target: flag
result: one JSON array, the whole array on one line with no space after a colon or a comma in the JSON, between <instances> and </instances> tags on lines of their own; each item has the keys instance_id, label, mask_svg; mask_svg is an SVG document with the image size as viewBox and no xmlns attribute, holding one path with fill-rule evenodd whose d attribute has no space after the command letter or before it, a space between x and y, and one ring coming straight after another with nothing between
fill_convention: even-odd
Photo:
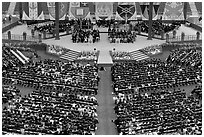
<instances>
[{"instance_id":1,"label":"flag","mask_svg":"<svg viewBox=\"0 0 204 137\"><path fill-rule=\"evenodd\" d=\"M70 10L69 12L71 17L74 18L78 19L82 19L86 18L86 16L90 13L89 6L91 3L92 2L70 2Z\"/></svg>"},{"instance_id":2,"label":"flag","mask_svg":"<svg viewBox=\"0 0 204 137\"><path fill-rule=\"evenodd\" d=\"M44 16L43 9L41 6L41 3L39 2L23 2L22 6L23 10L23 14L22 19L25 20L44 20Z\"/></svg>"},{"instance_id":3,"label":"flag","mask_svg":"<svg viewBox=\"0 0 204 137\"><path fill-rule=\"evenodd\" d=\"M95 14L97 18L105 19L108 18L110 19L113 13L113 3L111 2L96 2L95 5Z\"/></svg>"},{"instance_id":4,"label":"flag","mask_svg":"<svg viewBox=\"0 0 204 137\"><path fill-rule=\"evenodd\" d=\"M59 19L61 20L65 20L65 17L67 13L68 9L68 2L59 2ZM50 20L55 20L55 2L47 2L48 11L49 11Z\"/></svg>"},{"instance_id":5,"label":"flag","mask_svg":"<svg viewBox=\"0 0 204 137\"><path fill-rule=\"evenodd\" d=\"M117 12L120 17L126 20L127 20L133 16L136 11L135 4L134 2L120 2L119 4L118 2Z\"/></svg>"},{"instance_id":6,"label":"flag","mask_svg":"<svg viewBox=\"0 0 204 137\"><path fill-rule=\"evenodd\" d=\"M180 2L166 2L166 3L163 15L163 19L166 20L184 20L184 16L183 11L184 3Z\"/></svg>"}]
</instances>

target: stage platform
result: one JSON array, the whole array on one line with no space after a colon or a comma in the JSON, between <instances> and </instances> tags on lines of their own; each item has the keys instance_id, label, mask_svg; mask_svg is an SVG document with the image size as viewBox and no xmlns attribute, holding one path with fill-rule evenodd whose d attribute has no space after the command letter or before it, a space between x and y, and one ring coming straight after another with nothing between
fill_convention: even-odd
<instances>
[{"instance_id":1,"label":"stage platform","mask_svg":"<svg viewBox=\"0 0 204 137\"><path fill-rule=\"evenodd\" d=\"M99 50L100 52L98 60L98 64L113 64L112 59L109 53L109 51L113 51L114 48L116 52L117 51L123 51L130 52L134 51L153 45L161 44L166 42L166 40L152 39L154 40L147 40L147 37L143 36L137 36L136 41L133 43L111 43L109 42L107 33L101 33L100 36L101 38L99 42L93 43L73 43L71 39L71 35L67 35L60 37L60 40L55 40L55 38L51 39L47 39L42 41L44 43L51 45L58 45L68 49L74 50L79 52L84 51L94 51L94 49ZM13 34L22 35L24 31L25 33L26 31L27 35L31 35L31 30L26 26L28 25L22 24L24 25L20 25L11 29L11 34ZM186 25L181 25L181 26L177 31L177 35L179 36L183 32L187 35L195 35L197 31L195 29L188 27L184 26ZM102 30L100 31L106 31L107 28L101 28Z\"/></svg>"},{"instance_id":2,"label":"stage platform","mask_svg":"<svg viewBox=\"0 0 204 137\"><path fill-rule=\"evenodd\" d=\"M151 40L147 40L147 37L141 36L137 36L136 41L133 43L110 43L108 39L108 35L106 33L102 33L101 35L100 33L101 38L99 42L93 43L73 43L70 35L61 37L60 40L51 39L45 40L42 41L47 44L52 44L57 45L70 49L78 51L93 51L95 47L97 49L95 50L105 51L109 52L109 51L114 49L115 47L115 51L133 51L149 46L157 44L160 44L165 43L165 40L161 40L155 39Z\"/></svg>"}]
</instances>

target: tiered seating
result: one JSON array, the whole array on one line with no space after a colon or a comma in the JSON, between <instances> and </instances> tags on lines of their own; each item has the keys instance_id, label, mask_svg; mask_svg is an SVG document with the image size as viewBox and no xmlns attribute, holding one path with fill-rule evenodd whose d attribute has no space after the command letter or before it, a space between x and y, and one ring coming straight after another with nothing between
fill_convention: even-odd
<instances>
[{"instance_id":1,"label":"tiered seating","mask_svg":"<svg viewBox=\"0 0 204 137\"><path fill-rule=\"evenodd\" d=\"M74 93L83 92L87 94L97 94L97 90L98 82L99 78L97 73L98 71L96 66L85 66L78 64L73 63L71 62L67 62L65 63L59 60L56 60L56 61L48 59L48 60L33 62L21 67L16 67L5 69L2 74L4 84L11 84L11 83L24 86L27 87L32 87L38 89L58 90L65 91L67 90Z\"/></svg>"},{"instance_id":2,"label":"tiered seating","mask_svg":"<svg viewBox=\"0 0 204 137\"><path fill-rule=\"evenodd\" d=\"M79 58L80 52L74 51L75 50L71 50L69 51L64 54L60 56L60 59L68 60L69 61L73 61L77 59L78 56Z\"/></svg>"},{"instance_id":3,"label":"tiered seating","mask_svg":"<svg viewBox=\"0 0 204 137\"><path fill-rule=\"evenodd\" d=\"M175 87L188 85L195 84L201 81L202 72L200 67L194 68L196 67L190 67L186 68L175 66L177 65L169 64L165 63L160 60L156 59L152 59L150 60L146 60L138 62L118 63L116 63L113 67L113 77L114 87L117 92L118 92L123 89L130 89L137 88L141 91L145 91L158 89L173 88Z\"/></svg>"},{"instance_id":4,"label":"tiered seating","mask_svg":"<svg viewBox=\"0 0 204 137\"><path fill-rule=\"evenodd\" d=\"M129 53L132 57L132 59L138 61L142 60L147 59L150 57L146 55L145 54L138 50L135 51L133 51Z\"/></svg>"},{"instance_id":5,"label":"tiered seating","mask_svg":"<svg viewBox=\"0 0 204 137\"><path fill-rule=\"evenodd\" d=\"M200 48L198 47L186 47L188 48L184 47L186 48L180 48L173 50L169 56L168 55L167 62L169 63L173 63L177 65L181 65L190 66L188 65L195 66L200 66L202 62L202 52Z\"/></svg>"},{"instance_id":6,"label":"tiered seating","mask_svg":"<svg viewBox=\"0 0 204 137\"><path fill-rule=\"evenodd\" d=\"M113 85L116 96L114 99L116 104L115 111L118 118L114 121L120 134L127 134L131 135L142 134L169 134L202 135L202 107L200 103L201 97L201 87L196 87L187 99L186 93L181 91L180 86L193 85L202 83L201 56L201 47L185 45L176 50L172 50L172 52L165 62L158 59L151 59L135 62L115 63L112 69L112 73ZM197 93L200 95L196 97L192 95ZM179 63L183 60L183 64Z\"/></svg>"},{"instance_id":7,"label":"tiered seating","mask_svg":"<svg viewBox=\"0 0 204 137\"><path fill-rule=\"evenodd\" d=\"M115 98L116 108L115 106L115 111L117 115L117 119L114 121L117 127L119 133L123 135L137 135L145 134L162 135L171 134L198 135L202 135L202 107L197 99L195 99L190 95L187 99L185 93L180 90L166 91L162 90L161 92L154 92L150 94L128 95L120 94Z\"/></svg>"},{"instance_id":8,"label":"tiered seating","mask_svg":"<svg viewBox=\"0 0 204 137\"><path fill-rule=\"evenodd\" d=\"M12 65L12 67L3 67L2 80L4 84L20 85L26 87L35 88L36 90L24 97L20 95L13 98L13 89L11 93L10 88L8 93L3 92L3 99L5 103L8 100L12 99L3 110L2 129L6 135L7 133L22 134L30 134L34 135L45 134L70 135L90 135L95 134L96 126L98 122L96 111L97 101L95 97L97 93L98 83L99 79L98 74L98 68L94 65L83 65L71 62L65 62L58 60L54 60L48 59L36 61L31 60L29 63L22 66L18 66L14 64L19 62L13 62L13 57L6 47L4 47L4 54L7 60L2 63L6 63L6 61Z\"/></svg>"},{"instance_id":9,"label":"tiered seating","mask_svg":"<svg viewBox=\"0 0 204 137\"><path fill-rule=\"evenodd\" d=\"M28 135L42 135L46 134L63 135L93 135L96 129L96 125L98 122L96 110L96 104L97 102L95 98L96 97L78 95L74 94L66 94L61 92L53 91L55 92L43 91L34 91L26 97L21 97L15 98L13 102L8 105L8 107L3 109L2 116L2 131L12 133Z\"/></svg>"},{"instance_id":10,"label":"tiered seating","mask_svg":"<svg viewBox=\"0 0 204 137\"><path fill-rule=\"evenodd\" d=\"M154 34L160 35L160 34L163 29L164 33L166 33L172 31L177 28L182 24L178 22L174 22L171 24L165 24L158 20L159 21L154 21L152 25L152 29ZM134 27L135 30L138 30L139 25L141 28L141 32L148 33L148 27L149 29L148 24L148 23L144 21L140 23L137 23Z\"/></svg>"}]
</instances>

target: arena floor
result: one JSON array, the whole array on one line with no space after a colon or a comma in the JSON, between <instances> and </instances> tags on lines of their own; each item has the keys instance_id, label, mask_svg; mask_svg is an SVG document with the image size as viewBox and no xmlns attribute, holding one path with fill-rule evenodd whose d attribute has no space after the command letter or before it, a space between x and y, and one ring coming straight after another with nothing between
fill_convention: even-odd
<instances>
[{"instance_id":1,"label":"arena floor","mask_svg":"<svg viewBox=\"0 0 204 137\"><path fill-rule=\"evenodd\" d=\"M136 41L133 43L111 43L109 42L107 33L102 33L101 32L100 37L101 37L99 42L93 43L73 43L71 39L71 35L67 35L60 37L60 40L55 40L55 38L44 40L42 41L45 43L51 45L56 45L61 46L65 48L81 52L82 51L94 51L94 49L99 50L100 52L98 60L98 64L113 64L112 59L109 53L109 51L113 51L114 48L116 52L117 51L125 51L129 52L137 50L153 45L161 44L167 42L164 40L155 39L151 40L147 40L147 37L143 36L137 36ZM22 25L20 25L11 29L11 34L22 35L24 31L25 33L26 31L27 35L31 35L31 29L26 26L28 25L24 24ZM180 36L183 31L186 35L195 35L196 37L196 33L197 31L195 29L188 27L184 25L180 25L182 26L177 29L177 36ZM107 32L107 28L99 28L99 31L102 32L106 31ZM172 37L172 32L169 32L170 37Z\"/></svg>"},{"instance_id":2,"label":"arena floor","mask_svg":"<svg viewBox=\"0 0 204 137\"><path fill-rule=\"evenodd\" d=\"M70 35L60 37L60 40L51 39L43 40L44 43L50 44L57 45L70 49L78 51L93 51L95 47L96 49L97 50L104 51L108 52L114 48L115 48L116 51L134 51L152 45L165 43L165 40L161 40L155 39L151 40L147 40L147 37L141 36L137 36L136 41L137 42L131 43L118 43L120 44L115 43L111 43L108 41L108 37L106 33L101 33L100 36L101 36L101 40L99 42L95 43L73 43ZM24 25L20 25L11 29L11 34L13 34L22 35L24 31L25 33L26 31L27 35L31 35L31 29L26 26L28 25L22 24ZM196 35L196 30L192 28L188 27L184 26L186 25L181 25L177 31L177 35L180 36L183 31L186 35ZM103 31L107 28L99 28L99 31ZM173 32L170 32L170 38Z\"/></svg>"}]
</instances>

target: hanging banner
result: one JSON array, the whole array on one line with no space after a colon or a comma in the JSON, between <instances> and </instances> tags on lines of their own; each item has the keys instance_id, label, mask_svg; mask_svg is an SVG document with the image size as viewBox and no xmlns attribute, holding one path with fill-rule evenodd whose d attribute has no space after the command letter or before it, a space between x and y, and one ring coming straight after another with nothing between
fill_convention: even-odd
<instances>
[{"instance_id":1,"label":"hanging banner","mask_svg":"<svg viewBox=\"0 0 204 137\"><path fill-rule=\"evenodd\" d=\"M144 20L148 20L149 18L149 3L147 3L143 5L142 4L140 5L143 17L142 19ZM158 11L160 6L160 2L154 2L153 4L153 8L152 11L153 9L152 15L152 19L155 20L157 19Z\"/></svg>"},{"instance_id":2,"label":"hanging banner","mask_svg":"<svg viewBox=\"0 0 204 137\"><path fill-rule=\"evenodd\" d=\"M44 20L44 16L43 7L42 7L40 2L23 2L22 9L23 7L23 12L22 19L25 20Z\"/></svg>"},{"instance_id":3,"label":"hanging banner","mask_svg":"<svg viewBox=\"0 0 204 137\"><path fill-rule=\"evenodd\" d=\"M96 2L95 5L95 14L97 17L98 18L104 19L109 18L112 16L113 12L113 3L111 2Z\"/></svg>"},{"instance_id":4,"label":"hanging banner","mask_svg":"<svg viewBox=\"0 0 204 137\"><path fill-rule=\"evenodd\" d=\"M82 18L80 19L84 19L89 13L90 12L89 7L89 2L70 2L70 9L69 7L70 11L69 13L72 20L72 17L74 20L74 18L78 19Z\"/></svg>"},{"instance_id":5,"label":"hanging banner","mask_svg":"<svg viewBox=\"0 0 204 137\"><path fill-rule=\"evenodd\" d=\"M33 20L37 19L38 15L38 11L37 2L29 2L29 17Z\"/></svg>"},{"instance_id":6,"label":"hanging banner","mask_svg":"<svg viewBox=\"0 0 204 137\"><path fill-rule=\"evenodd\" d=\"M126 20L130 19L134 14L136 12L135 3L133 2L119 2L118 5L117 9L117 13L118 13L120 17Z\"/></svg>"},{"instance_id":7,"label":"hanging banner","mask_svg":"<svg viewBox=\"0 0 204 137\"><path fill-rule=\"evenodd\" d=\"M162 15L163 20L184 20L184 16L183 12L184 4L183 2L166 2L165 8L164 10L163 17Z\"/></svg>"},{"instance_id":8,"label":"hanging banner","mask_svg":"<svg viewBox=\"0 0 204 137\"><path fill-rule=\"evenodd\" d=\"M59 2L59 18L60 20L64 20L68 10L68 3L66 2ZM55 20L55 2L47 2L47 5L50 17L50 20Z\"/></svg>"}]
</instances>

